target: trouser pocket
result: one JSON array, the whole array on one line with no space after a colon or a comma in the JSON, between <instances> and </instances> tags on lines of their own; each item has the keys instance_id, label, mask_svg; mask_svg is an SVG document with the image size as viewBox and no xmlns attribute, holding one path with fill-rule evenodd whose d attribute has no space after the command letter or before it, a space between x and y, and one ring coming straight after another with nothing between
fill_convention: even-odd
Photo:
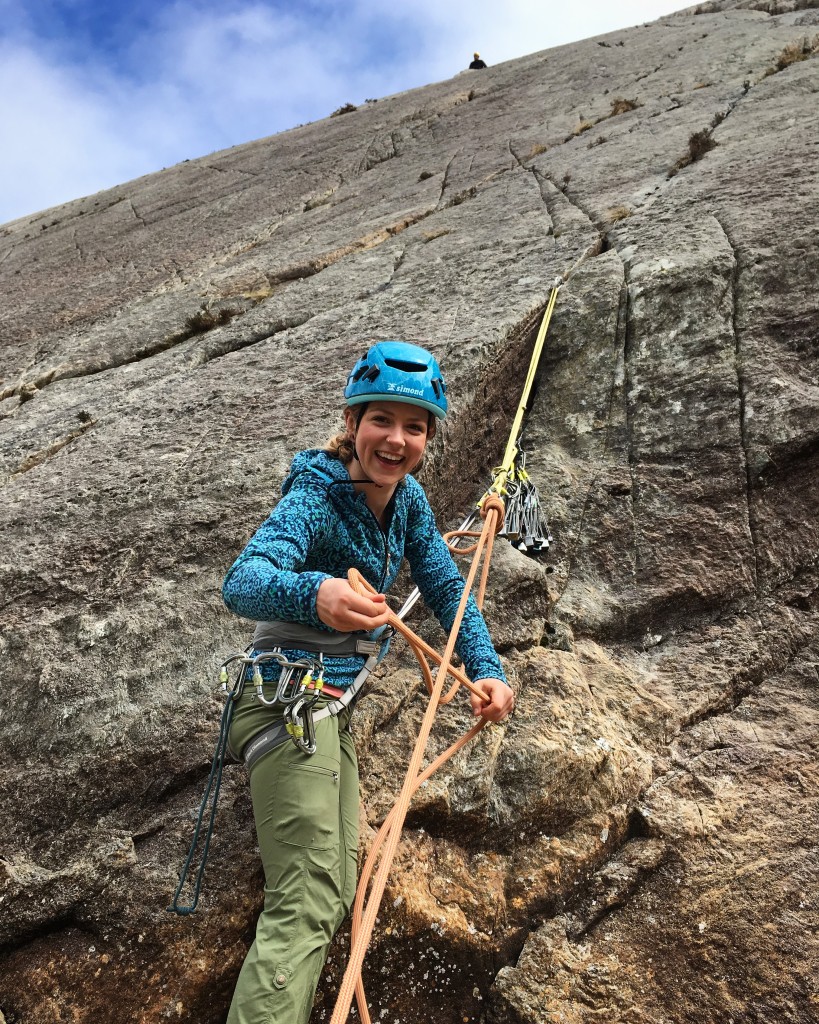
<instances>
[{"instance_id":1,"label":"trouser pocket","mask_svg":"<svg viewBox=\"0 0 819 1024\"><path fill-rule=\"evenodd\" d=\"M284 766L277 779L272 829L273 837L280 842L299 847L317 850L327 850L337 846L339 839L339 806L340 794L339 775L340 765L337 759L316 753L307 760L291 760Z\"/></svg>"}]
</instances>

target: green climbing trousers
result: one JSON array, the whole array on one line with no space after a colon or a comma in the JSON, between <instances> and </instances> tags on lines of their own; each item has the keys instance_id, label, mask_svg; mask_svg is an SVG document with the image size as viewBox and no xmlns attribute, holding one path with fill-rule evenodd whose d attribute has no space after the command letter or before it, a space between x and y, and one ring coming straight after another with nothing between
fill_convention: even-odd
<instances>
[{"instance_id":1,"label":"green climbing trousers","mask_svg":"<svg viewBox=\"0 0 819 1024\"><path fill-rule=\"evenodd\" d=\"M257 835L265 876L264 905L257 924L256 936L241 969L226 1024L308 1024L314 996L330 942L354 901L356 882L359 794L357 756L348 727L350 712L345 710L338 718L330 716L316 723L317 751L312 757L298 750L289 739L260 758L251 771L250 788ZM238 702L230 737L232 749L240 750L252 737L282 716L273 709L262 707L249 689Z\"/></svg>"}]
</instances>

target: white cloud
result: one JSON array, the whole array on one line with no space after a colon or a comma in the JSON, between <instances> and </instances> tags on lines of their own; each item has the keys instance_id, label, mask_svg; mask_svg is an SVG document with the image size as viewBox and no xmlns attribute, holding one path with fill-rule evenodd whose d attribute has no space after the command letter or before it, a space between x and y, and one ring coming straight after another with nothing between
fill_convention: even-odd
<instances>
[{"instance_id":1,"label":"white cloud","mask_svg":"<svg viewBox=\"0 0 819 1024\"><path fill-rule=\"evenodd\" d=\"M389 8L395 13L412 11L414 23L423 37L423 45L416 56L427 64L432 53L442 75L450 75L466 67L474 51L479 51L489 64L498 63L545 49L649 21L689 6L682 0L628 0L624 3L613 3L609 0L577 0L573 3L556 3L551 0L507 0L502 4L494 0L397 0ZM377 18L382 7L380 0L358 0L358 7L364 17Z\"/></svg>"},{"instance_id":2,"label":"white cloud","mask_svg":"<svg viewBox=\"0 0 819 1024\"><path fill-rule=\"evenodd\" d=\"M92 191L131 175L130 168L139 161L140 152L118 129L111 102L106 98L103 83L82 83L72 69L57 67L41 55L25 48L13 48L0 45L0 94L5 97L1 146L3 157L0 178L0 220L6 211L11 216L64 201L80 193ZM101 145L101 140L110 140L107 145Z\"/></svg>"}]
</instances>

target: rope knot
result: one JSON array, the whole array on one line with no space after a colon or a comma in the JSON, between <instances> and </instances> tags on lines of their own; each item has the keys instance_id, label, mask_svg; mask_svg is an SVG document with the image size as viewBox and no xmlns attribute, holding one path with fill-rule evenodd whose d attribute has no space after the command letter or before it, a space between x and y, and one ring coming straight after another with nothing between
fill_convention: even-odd
<instances>
[{"instance_id":1,"label":"rope knot","mask_svg":"<svg viewBox=\"0 0 819 1024\"><path fill-rule=\"evenodd\" d=\"M480 513L482 518L486 520L489 511L494 509L497 513L495 525L495 533L497 534L503 527L505 515L505 506L503 501L499 495L493 494L489 494L484 500L481 506Z\"/></svg>"}]
</instances>

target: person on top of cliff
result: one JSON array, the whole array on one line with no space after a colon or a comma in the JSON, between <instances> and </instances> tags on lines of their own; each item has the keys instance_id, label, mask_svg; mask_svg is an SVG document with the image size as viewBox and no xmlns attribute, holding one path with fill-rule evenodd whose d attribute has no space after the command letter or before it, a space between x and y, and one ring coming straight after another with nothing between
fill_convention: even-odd
<instances>
[{"instance_id":1,"label":"person on top of cliff","mask_svg":"<svg viewBox=\"0 0 819 1024\"><path fill-rule=\"evenodd\" d=\"M469 65L469 69L482 69L487 67L486 63L480 58L480 54L476 51L473 56L473 61Z\"/></svg>"},{"instance_id":2,"label":"person on top of cliff","mask_svg":"<svg viewBox=\"0 0 819 1024\"><path fill-rule=\"evenodd\" d=\"M422 347L400 341L382 341L372 346L350 372L345 391L344 428L322 448L297 453L282 487L282 498L230 568L222 589L229 610L258 622L253 644L255 657L272 635L276 649L291 661L326 653L324 699L341 702L367 671L359 645L387 622L386 592L394 582L404 556L422 596L446 630L451 627L465 584L440 534L422 486L412 476L447 409L446 388L436 359ZM250 685L238 699L229 737L231 750L248 764L256 831L265 874L264 905L234 993L227 1024L306 1024L330 941L353 903L356 885L359 788L356 754L349 726L353 702L315 722L315 753L309 755L285 739L266 750L267 738L282 733L283 705L274 702L280 665L272 660L262 663L264 703ZM480 611L471 596L456 647L468 675L484 689L488 704L471 694L473 713L494 722L506 718L515 703ZM354 565L379 593L360 596L347 581L347 570Z\"/></svg>"}]
</instances>

